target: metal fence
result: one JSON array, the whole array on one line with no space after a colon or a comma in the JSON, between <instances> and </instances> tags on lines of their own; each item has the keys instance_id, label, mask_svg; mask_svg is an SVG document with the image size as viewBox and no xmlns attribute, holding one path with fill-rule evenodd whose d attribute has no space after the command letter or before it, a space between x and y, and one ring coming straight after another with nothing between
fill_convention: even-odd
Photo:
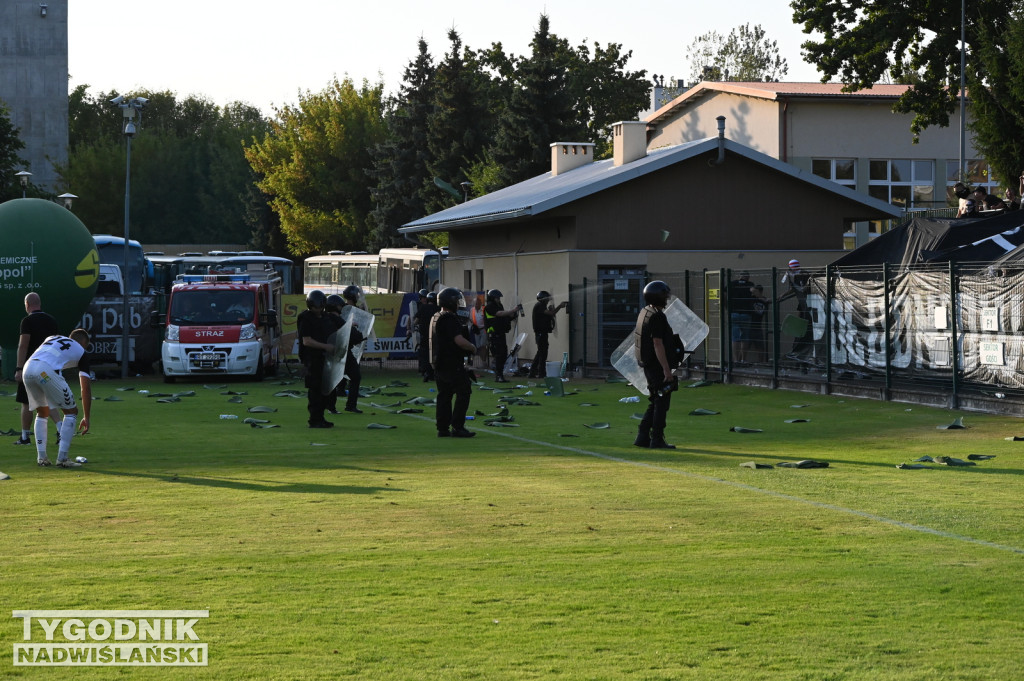
<instances>
[{"instance_id":1,"label":"metal fence","mask_svg":"<svg viewBox=\"0 0 1024 681\"><path fill-rule=\"evenodd\" d=\"M711 328L705 343L692 354L686 367L693 378L914 402L957 408L1024 414L1024 268L995 268L984 262L898 268L887 266L806 269L806 292L796 292L792 273L777 268L748 271L750 283L762 287L763 300L754 309L737 294L740 269L648 273L648 280L661 279ZM587 338L598 331L589 317L587 283L577 289L573 303L582 318L573 348L595 347ZM573 357L589 371L608 371L604 357Z\"/></svg>"}]
</instances>

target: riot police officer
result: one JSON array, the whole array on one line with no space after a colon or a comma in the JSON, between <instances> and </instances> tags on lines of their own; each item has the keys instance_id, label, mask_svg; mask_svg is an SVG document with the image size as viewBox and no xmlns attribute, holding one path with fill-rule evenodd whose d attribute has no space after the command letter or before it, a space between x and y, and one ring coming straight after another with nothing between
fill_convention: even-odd
<instances>
[{"instance_id":1,"label":"riot police officer","mask_svg":"<svg viewBox=\"0 0 1024 681\"><path fill-rule=\"evenodd\" d=\"M301 354L306 371L305 384L307 395L310 428L331 428L334 424L325 420L324 415L326 400L323 389L323 372L327 352L333 351L334 347L327 342L330 335L335 329L334 325L325 314L327 297L321 290L313 290L306 297L307 311L299 315L297 332L305 352Z\"/></svg>"},{"instance_id":2,"label":"riot police officer","mask_svg":"<svg viewBox=\"0 0 1024 681\"><path fill-rule=\"evenodd\" d=\"M667 306L671 288L664 282L657 280L647 284L643 291L644 300L647 304L639 314L635 331L636 342L635 349L637 361L644 371L649 391L649 404L640 424L634 446L662 449L676 448L665 441L664 434L672 392L677 385L669 359L675 345L674 333L663 310Z\"/></svg>"},{"instance_id":3,"label":"riot police officer","mask_svg":"<svg viewBox=\"0 0 1024 681\"><path fill-rule=\"evenodd\" d=\"M511 320L523 310L521 304L509 310L505 310L500 301L502 297L501 291L496 289L487 290L484 311L486 332L488 336L489 352L494 363L495 382L508 382L504 375L504 369L508 354L508 350L506 334L511 330Z\"/></svg>"},{"instance_id":4,"label":"riot police officer","mask_svg":"<svg viewBox=\"0 0 1024 681\"><path fill-rule=\"evenodd\" d=\"M469 340L466 325L468 313L463 295L458 289L450 287L441 290L437 297L440 309L431 320L429 332L429 343L431 362L434 368L437 391L435 418L438 437L449 437L466 438L473 437L476 433L465 428L465 420L470 401L473 375L465 366L466 357L475 354L475 345Z\"/></svg>"},{"instance_id":5,"label":"riot police officer","mask_svg":"<svg viewBox=\"0 0 1024 681\"><path fill-rule=\"evenodd\" d=\"M532 319L537 351L530 368L529 377L534 378L544 378L549 347L548 336L554 329L554 319L557 312L568 305L568 301L564 301L556 306L552 304L552 295L547 291L542 290L537 295L537 302L532 309Z\"/></svg>"},{"instance_id":6,"label":"riot police officer","mask_svg":"<svg viewBox=\"0 0 1024 681\"><path fill-rule=\"evenodd\" d=\"M423 381L428 382L434 379L434 371L430 362L429 339L429 329L431 320L438 309L436 302L437 294L433 292L428 292L424 289L420 291L420 299L415 317L415 322L419 337L419 343L417 350L419 371L423 376Z\"/></svg>"}]
</instances>

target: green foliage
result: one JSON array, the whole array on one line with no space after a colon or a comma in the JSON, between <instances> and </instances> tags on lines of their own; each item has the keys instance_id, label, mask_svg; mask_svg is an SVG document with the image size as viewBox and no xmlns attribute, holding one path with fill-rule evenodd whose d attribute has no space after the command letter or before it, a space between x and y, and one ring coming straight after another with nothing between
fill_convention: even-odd
<instances>
[{"instance_id":1,"label":"green foliage","mask_svg":"<svg viewBox=\"0 0 1024 681\"><path fill-rule=\"evenodd\" d=\"M593 42L593 55L585 42L576 48L568 74L568 86L574 100L574 109L583 119L586 125L585 141L593 141L595 145L595 158L601 158L611 155L611 127L615 122L635 120L638 113L648 106L651 87L644 70L631 72L625 67L632 55L631 51L623 52L621 44L611 43L603 47L597 42Z\"/></svg>"},{"instance_id":2,"label":"green foliage","mask_svg":"<svg viewBox=\"0 0 1024 681\"><path fill-rule=\"evenodd\" d=\"M138 92L149 100L137 123L138 131L132 141L131 176L131 238L150 243L248 242L256 226L248 202L254 176L245 159L242 143L264 133L269 125L256 108L238 102L220 108L205 98L191 96L180 101L172 92ZM69 163L59 171L65 186L81 197L74 210L93 233L123 233L126 153L122 111L107 102L115 93L89 94L87 85L77 87L69 96Z\"/></svg>"},{"instance_id":3,"label":"green foliage","mask_svg":"<svg viewBox=\"0 0 1024 681\"><path fill-rule=\"evenodd\" d=\"M531 43L532 52L528 58L518 60L511 92L499 118L495 139L491 154L501 168L503 185L511 185L550 170L550 143L560 141L578 141L586 134L586 128L580 117L568 85L568 70L574 56L567 42L550 33L548 16L541 15L537 30Z\"/></svg>"},{"instance_id":4,"label":"green foliage","mask_svg":"<svg viewBox=\"0 0 1024 681\"><path fill-rule=\"evenodd\" d=\"M980 27L978 46L973 58L982 65L980 70L988 74L983 82L972 81L970 88L971 127L974 145L993 168L995 176L1001 179L1005 186L1017 189L1019 178L1024 177L1024 143L1018 131L1024 130L1024 10L1016 7L1009 20Z\"/></svg>"},{"instance_id":5,"label":"green foliage","mask_svg":"<svg viewBox=\"0 0 1024 681\"><path fill-rule=\"evenodd\" d=\"M727 37L713 30L697 37L688 49L687 58L690 65L690 80L749 82L754 81L779 81L788 73L788 64L785 58L780 57L777 41L767 39L764 29L758 24L752 27L748 23L731 30Z\"/></svg>"},{"instance_id":6,"label":"green foliage","mask_svg":"<svg viewBox=\"0 0 1024 681\"><path fill-rule=\"evenodd\" d=\"M19 156L18 152L25 147L19 136L19 132L13 125L9 116L9 111L0 100L0 202L22 197L22 188L16 173L26 169L26 161Z\"/></svg>"},{"instance_id":7,"label":"green foliage","mask_svg":"<svg viewBox=\"0 0 1024 681\"><path fill-rule=\"evenodd\" d=\"M487 80L480 63L469 49L464 49L461 38L454 29L448 32L449 50L435 71L432 81L434 96L432 109L427 118L426 136L428 156L426 164L429 176L420 187L425 209L428 214L447 208L455 204L456 200L433 185L433 178L437 177L454 186L466 180L465 169L484 152L492 138L492 112L494 108L484 95L489 91Z\"/></svg>"},{"instance_id":8,"label":"green foliage","mask_svg":"<svg viewBox=\"0 0 1024 681\"><path fill-rule=\"evenodd\" d=\"M384 140L382 84L371 85L365 81L359 89L346 77L320 92L301 95L298 105L288 105L279 110L270 133L246 148L246 157L259 178L258 185L271 199L271 205L279 217L291 253L298 255L335 249L358 250L366 243L369 231L368 218L371 208L369 188L371 181L367 170L373 163L368 149Z\"/></svg>"},{"instance_id":9,"label":"green foliage","mask_svg":"<svg viewBox=\"0 0 1024 681\"><path fill-rule=\"evenodd\" d=\"M425 41L421 38L418 43L419 54L406 68L403 83L385 118L387 129L387 138L372 148L373 169L371 174L376 183L372 190L373 208L370 214L371 232L368 245L371 250L403 244L404 240L397 232L397 228L426 214L421 188L431 181L432 177L428 169L427 124L434 100L433 84L434 66Z\"/></svg>"},{"instance_id":10,"label":"green foliage","mask_svg":"<svg viewBox=\"0 0 1024 681\"><path fill-rule=\"evenodd\" d=\"M870 0L793 0L790 4L795 22L803 25L805 33L815 33L821 37L802 44L804 61L817 65L825 80L838 77L851 90L865 88L888 77L895 83L914 83L893 107L897 113L915 113L910 129L916 138L929 125L947 126L950 114L957 108L960 88L960 46L961 4L936 0L910 0L881 3ZM1019 0L987 0L966 4L967 81L973 87L1001 75L988 70L987 59L975 59L974 55L982 48L983 34L991 34L989 28L1009 24ZM1006 135L1017 135L1015 129Z\"/></svg>"}]
</instances>

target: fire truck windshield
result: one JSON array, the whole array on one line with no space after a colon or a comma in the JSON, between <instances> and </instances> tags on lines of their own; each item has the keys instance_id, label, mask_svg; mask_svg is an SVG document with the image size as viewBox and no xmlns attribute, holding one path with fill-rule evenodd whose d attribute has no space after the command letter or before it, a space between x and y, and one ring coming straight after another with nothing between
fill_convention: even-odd
<instances>
[{"instance_id":1,"label":"fire truck windshield","mask_svg":"<svg viewBox=\"0 0 1024 681\"><path fill-rule=\"evenodd\" d=\"M253 292L244 290L180 290L173 293L171 300L169 318L170 324L183 325L228 325L246 323L253 321Z\"/></svg>"}]
</instances>

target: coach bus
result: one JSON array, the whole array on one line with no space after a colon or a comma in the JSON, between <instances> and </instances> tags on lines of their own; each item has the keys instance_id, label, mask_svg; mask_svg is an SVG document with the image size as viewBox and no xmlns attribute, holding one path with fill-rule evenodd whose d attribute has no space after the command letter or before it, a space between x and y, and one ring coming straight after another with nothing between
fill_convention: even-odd
<instances>
[{"instance_id":1,"label":"coach bus","mask_svg":"<svg viewBox=\"0 0 1024 681\"><path fill-rule=\"evenodd\" d=\"M402 293L416 291L423 288L432 289L441 281L441 263L448 249L434 250L411 248L386 248L377 253L332 251L327 254L308 258L304 262L304 293L317 289L329 294L335 293L339 294L348 286L354 284L360 286L365 293Z\"/></svg>"},{"instance_id":2,"label":"coach bus","mask_svg":"<svg viewBox=\"0 0 1024 681\"><path fill-rule=\"evenodd\" d=\"M253 265L274 269L281 278L285 294L298 293L302 292L301 271L290 259L274 256L268 256L256 251L231 252L227 251L211 251L205 254L198 252L186 252L175 255L166 255L162 253L148 253L147 257L152 265L154 287L168 293L178 274L199 275L211 273L244 273L251 270Z\"/></svg>"},{"instance_id":3,"label":"coach bus","mask_svg":"<svg viewBox=\"0 0 1024 681\"><path fill-rule=\"evenodd\" d=\"M122 279L125 283L127 292L131 294L139 294L144 293L147 280L152 274L140 243L134 240L128 240L128 272L126 276L122 271ZM114 265L123 270L125 265L125 238L109 235L99 234L93 236L100 263Z\"/></svg>"}]
</instances>

